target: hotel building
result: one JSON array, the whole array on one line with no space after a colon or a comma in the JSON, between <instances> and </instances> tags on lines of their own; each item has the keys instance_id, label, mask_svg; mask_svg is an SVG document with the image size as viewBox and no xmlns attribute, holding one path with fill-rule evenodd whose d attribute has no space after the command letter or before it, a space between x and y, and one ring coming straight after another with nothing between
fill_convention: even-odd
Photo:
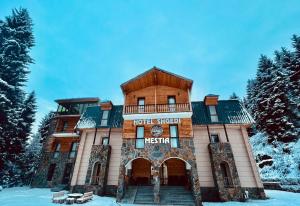
<instances>
[{"instance_id":1,"label":"hotel building","mask_svg":"<svg viewBox=\"0 0 300 206\"><path fill-rule=\"evenodd\" d=\"M50 135L43 147L43 153L40 166L32 184L35 187L67 188L72 191L80 192L91 191L98 195L111 195L116 196L118 202L149 204L166 204L201 205L203 201L228 201L232 200L243 201L247 198L265 198L264 190L248 140L247 128L254 122L239 100L219 100L217 95L206 95L202 101L191 101L191 94L193 81L188 79L154 67L142 74L122 84L121 88L124 96L124 105L115 105L110 101L101 101L97 98L85 98L56 100L58 107L56 114L51 123Z\"/></svg>"}]
</instances>

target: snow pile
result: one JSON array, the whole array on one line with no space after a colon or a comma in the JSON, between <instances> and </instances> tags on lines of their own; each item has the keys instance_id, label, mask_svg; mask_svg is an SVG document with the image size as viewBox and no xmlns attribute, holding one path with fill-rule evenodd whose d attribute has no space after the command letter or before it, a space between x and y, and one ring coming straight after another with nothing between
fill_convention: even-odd
<instances>
[{"instance_id":1,"label":"snow pile","mask_svg":"<svg viewBox=\"0 0 300 206\"><path fill-rule=\"evenodd\" d=\"M94 128L96 127L96 123L93 119L87 118L82 118L78 123L76 127L80 129Z\"/></svg>"},{"instance_id":2,"label":"snow pile","mask_svg":"<svg viewBox=\"0 0 300 206\"><path fill-rule=\"evenodd\" d=\"M51 202L52 194L49 189L43 188L44 189L37 188L31 189L27 187L16 187L14 188L9 188L5 189L1 192L0 199L0 205L3 206L53 206L58 205ZM221 202L217 203L215 202L211 203L203 202L204 206L239 206L268 206L272 205L277 206L300 206L300 193L295 193L280 191L276 191L266 190L266 194L270 198L266 200L249 200L246 202ZM85 206L135 206L131 204L122 204L116 203L116 199L112 197L102 197L94 195L92 200L82 205ZM79 206L79 204L72 204L76 206Z\"/></svg>"},{"instance_id":3,"label":"snow pile","mask_svg":"<svg viewBox=\"0 0 300 206\"><path fill-rule=\"evenodd\" d=\"M260 174L264 182L265 181L276 181L280 182L282 188L286 190L293 191L300 191L300 140L293 142L286 143L280 142L274 142L271 144L268 143L268 138L266 134L258 133L250 138L250 143L259 168Z\"/></svg>"}]
</instances>

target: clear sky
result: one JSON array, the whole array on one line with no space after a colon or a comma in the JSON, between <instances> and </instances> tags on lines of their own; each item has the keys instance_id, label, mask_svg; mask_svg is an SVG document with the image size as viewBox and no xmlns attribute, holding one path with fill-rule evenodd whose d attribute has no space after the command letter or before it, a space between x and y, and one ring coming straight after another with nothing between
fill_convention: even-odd
<instances>
[{"instance_id":1,"label":"clear sky","mask_svg":"<svg viewBox=\"0 0 300 206\"><path fill-rule=\"evenodd\" d=\"M167 70L194 80L192 95L192 100L202 100L205 94L211 93L219 94L221 99L227 99L232 92L236 92L240 97L244 96L247 79L254 78L259 54L273 55L273 51L283 46L290 47L290 39L293 33L300 35L300 5L298 0L231 1L153 0L75 0L0 0L0 18L10 14L12 8L17 8L21 6L28 9L33 20L36 45L31 52L35 62L31 67L27 91L36 90L38 106L37 122L50 110L55 110L56 106L53 100L61 98L90 97L96 96L105 99L110 99L116 104L122 104L123 99L120 84L154 66Z\"/></svg>"}]
</instances>

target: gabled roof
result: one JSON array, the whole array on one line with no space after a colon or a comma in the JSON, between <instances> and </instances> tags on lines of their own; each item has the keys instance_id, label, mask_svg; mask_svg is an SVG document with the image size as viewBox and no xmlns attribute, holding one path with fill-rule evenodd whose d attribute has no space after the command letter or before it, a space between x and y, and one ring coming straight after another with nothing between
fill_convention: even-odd
<instances>
[{"instance_id":1,"label":"gabled roof","mask_svg":"<svg viewBox=\"0 0 300 206\"><path fill-rule=\"evenodd\" d=\"M145 88L150 86L157 85L169 86L172 87L184 89L184 90L193 88L192 87L193 81L184 77L180 76L164 70L160 69L156 67L154 67L149 70L122 84L121 88L124 94L130 93L130 92Z\"/></svg>"}]
</instances>

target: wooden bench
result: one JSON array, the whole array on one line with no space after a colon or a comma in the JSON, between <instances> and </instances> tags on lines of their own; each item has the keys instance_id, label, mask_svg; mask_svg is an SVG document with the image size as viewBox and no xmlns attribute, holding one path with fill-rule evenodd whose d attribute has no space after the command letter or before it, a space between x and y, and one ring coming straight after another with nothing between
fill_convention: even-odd
<instances>
[{"instance_id":1,"label":"wooden bench","mask_svg":"<svg viewBox=\"0 0 300 206\"><path fill-rule=\"evenodd\" d=\"M54 203L58 203L60 204L64 203L64 202L67 197L66 197L64 192L62 191L60 192L54 193L52 198L52 202Z\"/></svg>"},{"instance_id":2,"label":"wooden bench","mask_svg":"<svg viewBox=\"0 0 300 206\"><path fill-rule=\"evenodd\" d=\"M92 199L93 197L93 192L85 192L83 196L77 199L76 198L76 203L84 203Z\"/></svg>"},{"instance_id":3,"label":"wooden bench","mask_svg":"<svg viewBox=\"0 0 300 206\"><path fill-rule=\"evenodd\" d=\"M75 198L69 197L67 198L66 199L66 204L71 204L75 203Z\"/></svg>"}]
</instances>

